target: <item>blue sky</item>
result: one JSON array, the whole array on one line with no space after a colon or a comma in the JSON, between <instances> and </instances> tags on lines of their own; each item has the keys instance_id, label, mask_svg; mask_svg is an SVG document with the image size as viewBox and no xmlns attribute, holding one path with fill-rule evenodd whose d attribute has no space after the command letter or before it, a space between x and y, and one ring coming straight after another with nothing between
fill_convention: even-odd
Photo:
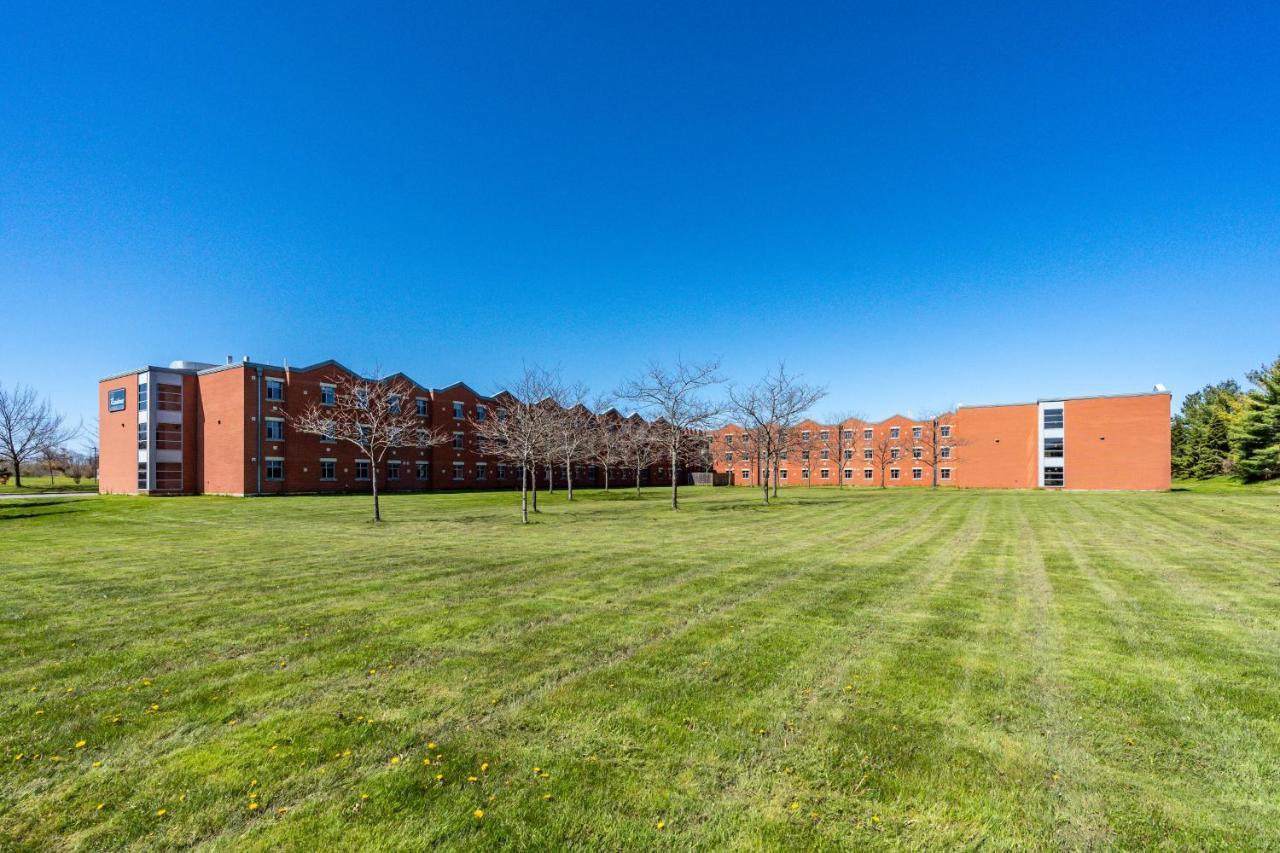
<instances>
[{"instance_id":1,"label":"blue sky","mask_svg":"<svg viewBox=\"0 0 1280 853\"><path fill-rule=\"evenodd\" d=\"M463 380L491 392L529 361L555 366L602 390L654 359L721 357L727 376L749 381L780 360L831 390L816 413L848 409L872 417L955 404L1142 389L1161 381L1180 395L1280 355L1280 19L1277 4L803 4L463 4L264 6L254 3L10 7L0 39L0 381L35 384L70 413L91 419L99 376L177 358L217 361L229 354L298 365L332 357L359 369L403 370L431 386Z\"/></svg>"}]
</instances>

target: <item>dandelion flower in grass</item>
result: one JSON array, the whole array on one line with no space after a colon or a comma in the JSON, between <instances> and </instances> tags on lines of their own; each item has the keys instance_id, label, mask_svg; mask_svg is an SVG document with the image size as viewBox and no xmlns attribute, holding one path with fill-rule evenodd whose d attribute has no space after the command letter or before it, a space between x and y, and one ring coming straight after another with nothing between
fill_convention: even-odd
<instances>
[{"instance_id":1,"label":"dandelion flower in grass","mask_svg":"<svg viewBox=\"0 0 1280 853\"><path fill-rule=\"evenodd\" d=\"M432 741L427 744L427 748L430 750L434 750L438 748L436 742Z\"/></svg>"},{"instance_id":2,"label":"dandelion flower in grass","mask_svg":"<svg viewBox=\"0 0 1280 853\"><path fill-rule=\"evenodd\" d=\"M94 768L98 768L102 766L103 762L100 760L96 761L94 761L91 766Z\"/></svg>"},{"instance_id":3,"label":"dandelion flower in grass","mask_svg":"<svg viewBox=\"0 0 1280 853\"><path fill-rule=\"evenodd\" d=\"M38 709L35 711L35 715L39 716L44 714L44 710L42 709Z\"/></svg>"},{"instance_id":4,"label":"dandelion flower in grass","mask_svg":"<svg viewBox=\"0 0 1280 853\"><path fill-rule=\"evenodd\" d=\"M252 801L248 803L248 810L252 811L256 811L259 806L257 802Z\"/></svg>"},{"instance_id":5,"label":"dandelion flower in grass","mask_svg":"<svg viewBox=\"0 0 1280 853\"><path fill-rule=\"evenodd\" d=\"M790 809L794 811L799 809L801 805L797 802L792 802L790 805Z\"/></svg>"},{"instance_id":6,"label":"dandelion flower in grass","mask_svg":"<svg viewBox=\"0 0 1280 853\"><path fill-rule=\"evenodd\" d=\"M20 752L15 755L15 761L21 761L25 754Z\"/></svg>"},{"instance_id":7,"label":"dandelion flower in grass","mask_svg":"<svg viewBox=\"0 0 1280 853\"><path fill-rule=\"evenodd\" d=\"M665 829L666 824L664 820L660 820L656 823L656 827L659 831Z\"/></svg>"},{"instance_id":8,"label":"dandelion flower in grass","mask_svg":"<svg viewBox=\"0 0 1280 853\"><path fill-rule=\"evenodd\" d=\"M165 816L167 813L167 809L161 808L156 811L156 816L161 817Z\"/></svg>"},{"instance_id":9,"label":"dandelion flower in grass","mask_svg":"<svg viewBox=\"0 0 1280 853\"><path fill-rule=\"evenodd\" d=\"M487 762L485 762L481 764L480 769L482 772L487 772L489 765Z\"/></svg>"},{"instance_id":10,"label":"dandelion flower in grass","mask_svg":"<svg viewBox=\"0 0 1280 853\"><path fill-rule=\"evenodd\" d=\"M476 819L482 819L485 814L484 810L478 808L472 813Z\"/></svg>"},{"instance_id":11,"label":"dandelion flower in grass","mask_svg":"<svg viewBox=\"0 0 1280 853\"><path fill-rule=\"evenodd\" d=\"M393 765L399 764L401 760L399 756L398 755L390 757L390 763Z\"/></svg>"},{"instance_id":12,"label":"dandelion flower in grass","mask_svg":"<svg viewBox=\"0 0 1280 853\"><path fill-rule=\"evenodd\" d=\"M363 800L367 800L370 796L366 793L361 793L360 795L360 799Z\"/></svg>"},{"instance_id":13,"label":"dandelion flower in grass","mask_svg":"<svg viewBox=\"0 0 1280 853\"><path fill-rule=\"evenodd\" d=\"M430 765L431 761L430 757L424 757L423 762L424 765Z\"/></svg>"},{"instance_id":14,"label":"dandelion flower in grass","mask_svg":"<svg viewBox=\"0 0 1280 853\"><path fill-rule=\"evenodd\" d=\"M478 781L477 777L473 775L467 777L467 781L471 783Z\"/></svg>"},{"instance_id":15,"label":"dandelion flower in grass","mask_svg":"<svg viewBox=\"0 0 1280 853\"><path fill-rule=\"evenodd\" d=\"M288 807L278 807L276 811L277 811L278 814L283 814L288 811Z\"/></svg>"},{"instance_id":16,"label":"dandelion flower in grass","mask_svg":"<svg viewBox=\"0 0 1280 853\"><path fill-rule=\"evenodd\" d=\"M541 768L539 767L534 767L533 770L533 774L537 774L541 773Z\"/></svg>"},{"instance_id":17,"label":"dandelion flower in grass","mask_svg":"<svg viewBox=\"0 0 1280 853\"><path fill-rule=\"evenodd\" d=\"M99 811L103 810L105 806L105 803L100 803L96 805L96 810Z\"/></svg>"},{"instance_id":18,"label":"dandelion flower in grass","mask_svg":"<svg viewBox=\"0 0 1280 853\"><path fill-rule=\"evenodd\" d=\"M150 705L150 710L155 711L159 710L159 705L155 703L154 703Z\"/></svg>"},{"instance_id":19,"label":"dandelion flower in grass","mask_svg":"<svg viewBox=\"0 0 1280 853\"><path fill-rule=\"evenodd\" d=\"M546 793L543 795L543 799L548 801L553 799L553 795L550 793Z\"/></svg>"},{"instance_id":20,"label":"dandelion flower in grass","mask_svg":"<svg viewBox=\"0 0 1280 853\"><path fill-rule=\"evenodd\" d=\"M75 743L75 748L79 749L80 748L85 748L87 741L83 739L80 740Z\"/></svg>"},{"instance_id":21,"label":"dandelion flower in grass","mask_svg":"<svg viewBox=\"0 0 1280 853\"><path fill-rule=\"evenodd\" d=\"M435 777L436 781L440 782L444 780L445 776L441 773L437 773Z\"/></svg>"}]
</instances>

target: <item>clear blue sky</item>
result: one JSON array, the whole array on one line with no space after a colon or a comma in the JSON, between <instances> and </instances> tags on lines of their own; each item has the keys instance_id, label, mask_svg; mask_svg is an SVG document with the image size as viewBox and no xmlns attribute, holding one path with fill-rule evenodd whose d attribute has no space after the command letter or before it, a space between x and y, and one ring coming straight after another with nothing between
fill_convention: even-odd
<instances>
[{"instance_id":1,"label":"clear blue sky","mask_svg":"<svg viewBox=\"0 0 1280 853\"><path fill-rule=\"evenodd\" d=\"M36 384L72 415L92 417L98 377L150 363L242 357L301 365L332 356L358 369L402 370L437 387L461 379L490 392L533 360L605 389L653 358L721 356L731 378L751 380L780 359L831 389L818 414L843 408L879 418L900 410L1169 386L1176 396L1280 355L1280 13L1276 4L939 4L834 5L699 3L485 5L468 3L312 5L274 12L259 4L9 5L0 40L0 381Z\"/></svg>"}]
</instances>

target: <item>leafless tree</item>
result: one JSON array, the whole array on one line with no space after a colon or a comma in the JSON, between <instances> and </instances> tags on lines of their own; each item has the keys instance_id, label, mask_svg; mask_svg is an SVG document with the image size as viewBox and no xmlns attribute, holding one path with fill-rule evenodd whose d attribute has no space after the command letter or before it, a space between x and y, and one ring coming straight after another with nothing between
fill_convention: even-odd
<instances>
[{"instance_id":1,"label":"leafless tree","mask_svg":"<svg viewBox=\"0 0 1280 853\"><path fill-rule=\"evenodd\" d=\"M594 435L595 415L583 402L588 392L582 384L560 389L549 423L550 429L550 441L556 461L563 464L566 481L567 501L573 501L574 465L589 454Z\"/></svg>"},{"instance_id":2,"label":"leafless tree","mask_svg":"<svg viewBox=\"0 0 1280 853\"><path fill-rule=\"evenodd\" d=\"M661 437L656 434L653 426L639 417L632 417L622 422L618 431L620 436L621 452L629 467L634 473L636 493L638 498L641 494L641 480L643 471L661 459L664 451Z\"/></svg>"},{"instance_id":3,"label":"leafless tree","mask_svg":"<svg viewBox=\"0 0 1280 853\"><path fill-rule=\"evenodd\" d=\"M883 489L887 484L886 470L894 463L898 461L901 451L901 439L892 437L888 425L876 428L873 438L867 447L871 452L871 461L880 472L880 485Z\"/></svg>"},{"instance_id":4,"label":"leafless tree","mask_svg":"<svg viewBox=\"0 0 1280 853\"><path fill-rule=\"evenodd\" d=\"M652 362L643 374L625 383L618 396L638 403L653 415L655 423L660 422L663 444L671 465L671 509L678 509L678 472L681 463L688 458L691 444L700 441L700 436L714 427L723 409L722 405L703 397L707 389L724 381L719 374L719 362L714 360L699 364L691 364L678 359L672 369Z\"/></svg>"},{"instance_id":5,"label":"leafless tree","mask_svg":"<svg viewBox=\"0 0 1280 853\"><path fill-rule=\"evenodd\" d=\"M857 414L844 412L830 415L827 419L833 431L831 444L835 451L838 465L838 484L842 489L846 482L845 469L856 469L855 462L858 457L862 442L862 427L863 419Z\"/></svg>"},{"instance_id":6,"label":"leafless tree","mask_svg":"<svg viewBox=\"0 0 1280 853\"><path fill-rule=\"evenodd\" d=\"M70 426L62 415L54 411L48 401L40 399L35 389L28 386L16 385L9 391L0 385L0 458L11 462L16 487L21 487L21 465L54 450L62 449L80 433L79 426Z\"/></svg>"},{"instance_id":7,"label":"leafless tree","mask_svg":"<svg viewBox=\"0 0 1280 853\"><path fill-rule=\"evenodd\" d=\"M830 430L812 421L802 422L789 432L789 450L800 457L806 487L811 487L816 475L814 466L820 464L823 450L827 452L829 462L830 450L820 435L825 428L829 438Z\"/></svg>"},{"instance_id":8,"label":"leafless tree","mask_svg":"<svg viewBox=\"0 0 1280 853\"><path fill-rule=\"evenodd\" d=\"M607 492L610 487L610 470L625 461L625 444L622 420L613 407L612 400L601 398L592 405L593 414L588 451L588 457L604 471L604 488Z\"/></svg>"},{"instance_id":9,"label":"leafless tree","mask_svg":"<svg viewBox=\"0 0 1280 853\"><path fill-rule=\"evenodd\" d=\"M487 452L518 468L521 481L521 523L529 524L530 492L532 486L532 510L537 513L537 464L548 443L554 409L549 401L554 398L559 383L554 374L537 367L525 367L523 375L496 398L492 416L474 423L478 435L483 439Z\"/></svg>"},{"instance_id":10,"label":"leafless tree","mask_svg":"<svg viewBox=\"0 0 1280 853\"><path fill-rule=\"evenodd\" d=\"M950 412L927 412L921 418L920 423L921 435L913 440L913 445L921 450L921 461L931 469L931 485L936 488L939 484L939 469L952 467L959 459L958 451L966 445L965 438L956 433L955 420Z\"/></svg>"},{"instance_id":11,"label":"leafless tree","mask_svg":"<svg viewBox=\"0 0 1280 853\"><path fill-rule=\"evenodd\" d=\"M781 460L787 452L791 430L807 410L826 395L825 388L804 383L799 375L788 374L784 363L779 363L778 370L750 386L729 389L730 410L753 438L754 450L758 459L763 502L769 503L769 472L772 471L773 493L776 498Z\"/></svg>"},{"instance_id":12,"label":"leafless tree","mask_svg":"<svg viewBox=\"0 0 1280 853\"><path fill-rule=\"evenodd\" d=\"M415 446L423 449L442 445L453 439L446 431L427 426L409 404L417 389L403 378L373 379L337 374L327 380L335 386L334 403L312 403L301 414L288 416L293 427L298 431L352 444L369 463L374 522L381 522L378 485L380 465L392 449L403 446Z\"/></svg>"}]
</instances>

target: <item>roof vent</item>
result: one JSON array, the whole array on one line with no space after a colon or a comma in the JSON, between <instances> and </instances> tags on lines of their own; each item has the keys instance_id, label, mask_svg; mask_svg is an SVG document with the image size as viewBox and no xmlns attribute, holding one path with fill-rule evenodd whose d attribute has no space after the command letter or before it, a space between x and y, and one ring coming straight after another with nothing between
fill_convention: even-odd
<instances>
[{"instance_id":1,"label":"roof vent","mask_svg":"<svg viewBox=\"0 0 1280 853\"><path fill-rule=\"evenodd\" d=\"M232 355L228 354L226 357L226 364L229 365L233 364L234 359Z\"/></svg>"},{"instance_id":2,"label":"roof vent","mask_svg":"<svg viewBox=\"0 0 1280 853\"><path fill-rule=\"evenodd\" d=\"M250 362L250 356L246 355L244 355L242 361L246 364Z\"/></svg>"},{"instance_id":3,"label":"roof vent","mask_svg":"<svg viewBox=\"0 0 1280 853\"><path fill-rule=\"evenodd\" d=\"M1157 393L1167 393L1167 388L1162 384L1158 383L1154 385L1153 391Z\"/></svg>"}]
</instances>

